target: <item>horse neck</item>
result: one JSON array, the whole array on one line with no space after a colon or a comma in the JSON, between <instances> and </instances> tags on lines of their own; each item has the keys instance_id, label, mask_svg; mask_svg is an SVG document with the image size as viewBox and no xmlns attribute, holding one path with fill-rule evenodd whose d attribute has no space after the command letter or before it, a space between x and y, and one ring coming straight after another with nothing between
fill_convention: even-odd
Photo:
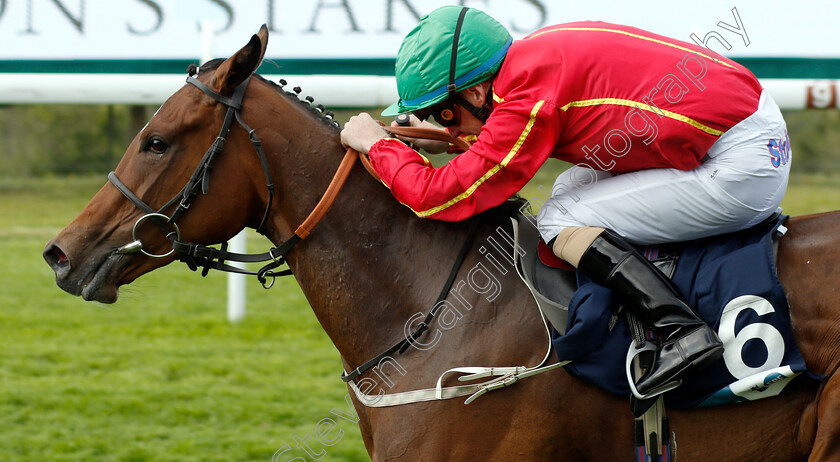
<instances>
[{"instance_id":1,"label":"horse neck","mask_svg":"<svg viewBox=\"0 0 840 462\"><path fill-rule=\"evenodd\" d=\"M798 345L811 372L831 374L840 368L840 351L837 347L840 343L840 312L837 308L836 286L840 280L840 232L840 211L791 218L787 223L788 232L780 241L778 260L778 273L789 300L792 321Z\"/></svg>"},{"instance_id":2,"label":"horse neck","mask_svg":"<svg viewBox=\"0 0 840 462\"><path fill-rule=\"evenodd\" d=\"M440 291L453 259L466 234L466 225L420 220L394 199L383 185L376 181L359 165L355 165L343 188L329 211L308 237L297 245L288 256L289 265L318 319L344 358L352 364L358 364L401 337L406 320L417 311L428 311L434 303L434 296ZM278 190L268 235L276 245L287 238L315 207L326 189L344 154L338 134L305 108L293 101L282 123L295 134L287 138L264 139Z\"/></svg>"}]
</instances>

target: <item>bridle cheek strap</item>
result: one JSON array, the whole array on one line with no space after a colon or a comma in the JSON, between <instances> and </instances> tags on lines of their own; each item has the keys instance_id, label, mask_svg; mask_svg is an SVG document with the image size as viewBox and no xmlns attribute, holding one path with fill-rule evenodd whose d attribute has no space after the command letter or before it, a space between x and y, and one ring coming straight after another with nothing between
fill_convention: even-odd
<instances>
[{"instance_id":1,"label":"bridle cheek strap","mask_svg":"<svg viewBox=\"0 0 840 462\"><path fill-rule=\"evenodd\" d=\"M225 97L190 75L186 81L228 108L221 131L182 190L157 211L134 194L112 171L108 176L109 180L128 200L145 213L137 222L150 218L165 232L179 258L193 270L203 267L202 275L206 275L210 269L214 269L256 276L265 288L270 288L277 276L291 275L291 270L275 272L276 268L286 263L286 256L299 242L308 237L333 204L351 172L355 161L359 159L368 172L377 180L381 182L366 156L352 149L347 150L327 189L313 210L295 231L291 237L278 246L260 254L241 254L227 251L227 243L222 243L219 249L204 245L181 241L180 236L172 232L170 228L180 216L188 210L192 200L200 189L205 195L209 187L209 175L215 157L220 154L234 120L246 131L261 163L269 193L266 209L257 230L261 231L267 223L275 191L268 164L261 141L253 130L241 119L242 101L250 78L245 80L235 91L232 98ZM456 144L466 142L452 137L445 131L435 130L430 134L428 129L408 127L385 127L389 131L406 136L447 140ZM226 261L250 263L271 261L257 272L253 272L228 265ZM115 250L115 253L133 253L142 250L142 242L136 241ZM163 213L178 202L177 209L168 217Z\"/></svg>"}]
</instances>

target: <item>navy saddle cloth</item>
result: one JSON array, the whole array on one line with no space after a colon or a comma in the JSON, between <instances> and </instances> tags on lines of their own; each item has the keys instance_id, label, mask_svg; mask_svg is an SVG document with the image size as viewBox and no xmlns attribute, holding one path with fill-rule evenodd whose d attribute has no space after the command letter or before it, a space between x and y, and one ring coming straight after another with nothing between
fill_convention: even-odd
<instances>
[{"instance_id":1,"label":"navy saddle cloth","mask_svg":"<svg viewBox=\"0 0 840 462\"><path fill-rule=\"evenodd\" d=\"M787 301L775 270L773 238L786 216L781 217L745 231L686 243L680 254L672 280L698 314L718 333L725 345L724 357L709 368L686 376L681 386L665 394L665 405L671 408L685 408L752 400L777 395L794 377L807 372L805 362L793 338ZM581 273L577 273L577 289L569 302L569 317L564 336L554 329L552 342L560 360L573 360L565 368L569 373L617 394L631 396L625 365L629 347L632 342L629 324L625 316L613 317L616 301L611 290L594 283ZM642 251L650 253L650 247Z\"/></svg>"}]
</instances>

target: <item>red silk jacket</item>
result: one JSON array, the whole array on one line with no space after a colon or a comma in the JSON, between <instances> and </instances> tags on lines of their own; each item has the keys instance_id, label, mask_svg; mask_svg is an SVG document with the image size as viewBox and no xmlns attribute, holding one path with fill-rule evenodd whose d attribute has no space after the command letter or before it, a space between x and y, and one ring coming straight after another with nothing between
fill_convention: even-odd
<instances>
[{"instance_id":1,"label":"red silk jacket","mask_svg":"<svg viewBox=\"0 0 840 462\"><path fill-rule=\"evenodd\" d=\"M427 159L396 139L380 140L369 151L372 165L394 196L419 216L458 222L500 204L520 190L549 157L616 173L653 168L693 169L699 165L709 147L727 130L756 111L762 89L756 77L744 67L709 50L632 27L589 21L549 26L513 43L493 84L493 111L472 147L440 168L433 168Z\"/></svg>"}]
</instances>

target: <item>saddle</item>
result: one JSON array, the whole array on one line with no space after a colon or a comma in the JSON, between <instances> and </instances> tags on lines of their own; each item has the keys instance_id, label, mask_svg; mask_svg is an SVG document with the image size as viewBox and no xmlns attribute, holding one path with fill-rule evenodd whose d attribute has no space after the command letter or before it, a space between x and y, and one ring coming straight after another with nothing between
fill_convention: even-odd
<instances>
[{"instance_id":1,"label":"saddle","mask_svg":"<svg viewBox=\"0 0 840 462\"><path fill-rule=\"evenodd\" d=\"M560 335L565 335L568 321L570 303L578 287L578 281L575 269L555 255L542 239L535 225L533 217L518 215L514 223L514 237L518 250L513 254L516 268L521 278L532 293L541 311ZM675 243L642 249L644 255L661 271L669 278L673 276L680 254L680 250L687 244L683 243Z\"/></svg>"},{"instance_id":2,"label":"saddle","mask_svg":"<svg viewBox=\"0 0 840 462\"><path fill-rule=\"evenodd\" d=\"M569 306L578 286L578 281L575 269L555 255L542 239L537 229L534 217L521 214L513 220L516 248L514 255L515 264L520 277L532 293L540 309L560 335L565 335L568 319ZM663 245L642 247L638 249L644 256L669 278L673 276L682 251L693 242L676 242ZM782 218L782 210L780 207L773 215L750 229L761 230L779 223ZM778 245L780 237L787 231L780 223L772 234L773 264L777 262Z\"/></svg>"},{"instance_id":3,"label":"saddle","mask_svg":"<svg viewBox=\"0 0 840 462\"><path fill-rule=\"evenodd\" d=\"M778 239L786 230L781 224L788 217L779 214L746 231L687 242L639 249L669 277L701 318L720 336L726 350L723 358L701 373L688 375L682 386L664 395L671 408L688 408L760 399L778 394L793 377L808 370L793 336L787 300L775 269L775 249ZM553 327L552 342L558 359L573 361L564 368L570 373L613 393L629 397L633 391L628 350L639 340L637 329L622 316L617 316L619 299L608 289L592 282L585 274L556 268L539 258L539 235L532 217L519 216L514 222L516 245L514 260L517 271L531 292L541 311Z\"/></svg>"},{"instance_id":4,"label":"saddle","mask_svg":"<svg viewBox=\"0 0 840 462\"><path fill-rule=\"evenodd\" d=\"M680 288L691 306L703 308L697 312L721 337L727 349L726 357L699 375L689 376L681 387L652 399L638 395L633 384L644 368L645 352L655 348L644 328L628 315L626 319L619 315L621 308L608 289L598 286L554 256L539 236L533 217L520 216L513 222L515 243L514 260L518 274L534 296L540 310L553 327L552 343L559 359L572 361L566 368L567 372L611 392L631 397L631 408L636 418L636 447L648 454L667 454L669 432L664 407L687 408L753 400L777 395L792 380L807 370L793 338L786 299L775 272L778 239L786 230L782 224L785 218L780 210L773 216L747 231L703 240L638 248L642 253Z\"/></svg>"}]
</instances>

